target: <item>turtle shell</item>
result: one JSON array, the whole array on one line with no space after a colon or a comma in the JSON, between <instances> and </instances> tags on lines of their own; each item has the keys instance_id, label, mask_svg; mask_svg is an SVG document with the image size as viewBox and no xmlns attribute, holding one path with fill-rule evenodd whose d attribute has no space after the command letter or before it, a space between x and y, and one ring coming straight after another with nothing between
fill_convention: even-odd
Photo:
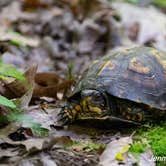
<instances>
[{"instance_id":1,"label":"turtle shell","mask_svg":"<svg viewBox=\"0 0 166 166\"><path fill-rule=\"evenodd\" d=\"M128 49L123 49L123 51L114 51L105 56L98 60L94 61L84 73L74 92L74 94L84 89L94 89L98 90L102 92L106 92L111 95L123 99L125 99L139 103L142 103L158 109L165 110L166 108L166 53L157 50L153 48L147 47L138 47L134 48Z\"/></svg>"}]
</instances>

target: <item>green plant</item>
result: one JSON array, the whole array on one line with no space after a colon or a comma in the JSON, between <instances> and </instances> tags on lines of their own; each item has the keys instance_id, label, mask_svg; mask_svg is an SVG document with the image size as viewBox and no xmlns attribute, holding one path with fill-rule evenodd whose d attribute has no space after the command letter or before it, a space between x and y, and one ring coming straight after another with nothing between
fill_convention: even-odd
<instances>
[{"instance_id":1,"label":"green plant","mask_svg":"<svg viewBox=\"0 0 166 166\"><path fill-rule=\"evenodd\" d=\"M26 127L31 129L33 133L34 134L40 136L46 136L48 133L48 129L43 128L40 124L33 121L33 118L28 115L25 114L23 110L21 110L21 105L20 107L18 103L16 104L11 100L10 100L5 97L1 95L0 96L0 105L2 105L8 108L9 111L7 115L0 115L0 123L9 122L17 122L24 125ZM26 80L23 74L15 67L11 65L7 65L0 62L0 78L2 81L5 80L9 79L10 77L15 78L18 80L23 81L21 82L26 83Z\"/></svg>"},{"instance_id":2,"label":"green plant","mask_svg":"<svg viewBox=\"0 0 166 166\"><path fill-rule=\"evenodd\" d=\"M153 4L160 7L166 7L166 1L164 0L153 0Z\"/></svg>"},{"instance_id":3,"label":"green plant","mask_svg":"<svg viewBox=\"0 0 166 166\"><path fill-rule=\"evenodd\" d=\"M25 78L23 74L15 67L11 65L9 65L3 64L0 60L0 78L1 80L5 80L9 79L9 77L15 78L22 81L26 79ZM0 104L13 109L17 107L16 106L12 101L1 95L0 96Z\"/></svg>"},{"instance_id":4,"label":"green plant","mask_svg":"<svg viewBox=\"0 0 166 166\"><path fill-rule=\"evenodd\" d=\"M12 101L1 95L0 96L0 105L3 105L13 109L17 107L16 106Z\"/></svg>"},{"instance_id":5,"label":"green plant","mask_svg":"<svg viewBox=\"0 0 166 166\"><path fill-rule=\"evenodd\" d=\"M7 117L8 121L12 122L16 122L22 124L23 124L24 127L29 128L30 128L33 134L39 136L44 137L42 136L47 136L48 134L48 129L42 127L41 124L35 122L31 116L26 114L23 111L15 109L7 115Z\"/></svg>"},{"instance_id":6,"label":"green plant","mask_svg":"<svg viewBox=\"0 0 166 166\"><path fill-rule=\"evenodd\" d=\"M24 75L15 67L11 65L9 65L3 64L0 60L0 78L3 79L8 79L8 77L12 77L22 81L26 80L25 79Z\"/></svg>"},{"instance_id":7,"label":"green plant","mask_svg":"<svg viewBox=\"0 0 166 166\"><path fill-rule=\"evenodd\" d=\"M69 80L73 80L74 76L73 72L74 68L74 66L73 62L70 62L68 66L68 70L67 79Z\"/></svg>"},{"instance_id":8,"label":"green plant","mask_svg":"<svg viewBox=\"0 0 166 166\"><path fill-rule=\"evenodd\" d=\"M132 145L130 149L131 154L132 152L136 157L140 156L138 155L144 152L150 147L149 144L146 143L142 140L138 140L140 141L135 141Z\"/></svg>"}]
</instances>

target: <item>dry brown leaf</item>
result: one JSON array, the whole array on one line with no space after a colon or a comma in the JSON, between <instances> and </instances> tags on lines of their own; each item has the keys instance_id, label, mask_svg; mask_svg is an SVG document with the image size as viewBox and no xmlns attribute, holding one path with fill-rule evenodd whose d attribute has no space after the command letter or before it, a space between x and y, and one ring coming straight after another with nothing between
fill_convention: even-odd
<instances>
[{"instance_id":1,"label":"dry brown leaf","mask_svg":"<svg viewBox=\"0 0 166 166\"><path fill-rule=\"evenodd\" d=\"M73 85L74 81L72 80L65 80L60 77L54 73L37 73L35 77L35 81L36 83L33 95L33 97L41 97L43 96L57 98L57 93L59 92L63 92L70 88Z\"/></svg>"},{"instance_id":2,"label":"dry brown leaf","mask_svg":"<svg viewBox=\"0 0 166 166\"><path fill-rule=\"evenodd\" d=\"M36 149L41 150L43 145L44 139L39 138L24 140L26 141L12 141L12 140L8 138L8 134L9 135L12 133L18 131L16 130L20 128L20 125L17 125L16 123L12 123L8 125L5 128L1 129L0 130L0 138L1 142L7 143L13 145L24 145L26 147L27 151L28 151L35 147Z\"/></svg>"},{"instance_id":3,"label":"dry brown leaf","mask_svg":"<svg viewBox=\"0 0 166 166\"><path fill-rule=\"evenodd\" d=\"M66 90L70 89L70 88L74 83L74 81L72 80L67 80L63 79L54 73L38 73L36 74L37 67L36 66L32 66L25 74L25 76L27 80L27 83L16 80L13 81L13 78L9 83L9 80L5 81L4 79L3 84L3 86L1 86L1 91L0 91L2 94L3 95L9 98L17 98L22 96L21 100L22 106L28 106L29 103L32 97L38 98L41 97L45 96L46 97L50 97L57 98L57 93L60 92L66 92ZM32 95L33 92L33 97Z\"/></svg>"},{"instance_id":4,"label":"dry brown leaf","mask_svg":"<svg viewBox=\"0 0 166 166\"><path fill-rule=\"evenodd\" d=\"M37 73L35 76L35 81L38 85L45 86L59 84L57 83L62 82L65 80L59 77L59 76L54 73Z\"/></svg>"},{"instance_id":5,"label":"dry brown leaf","mask_svg":"<svg viewBox=\"0 0 166 166\"><path fill-rule=\"evenodd\" d=\"M48 1L36 0L23 0L23 8L27 10L29 10L39 8L48 8L49 6L49 1L47 2Z\"/></svg>"},{"instance_id":6,"label":"dry brown leaf","mask_svg":"<svg viewBox=\"0 0 166 166\"><path fill-rule=\"evenodd\" d=\"M93 14L98 11L100 11L100 10L105 8L109 8L109 4L105 1L97 0L90 0L92 1L86 0L60 0L60 2L58 2L69 7L73 13L73 15L80 19L83 19L88 16Z\"/></svg>"}]
</instances>

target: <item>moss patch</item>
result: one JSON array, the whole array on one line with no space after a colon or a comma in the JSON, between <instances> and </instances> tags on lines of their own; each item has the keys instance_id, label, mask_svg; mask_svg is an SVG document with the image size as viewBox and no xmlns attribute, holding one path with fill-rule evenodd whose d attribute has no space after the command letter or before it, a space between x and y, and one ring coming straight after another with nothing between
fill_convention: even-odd
<instances>
[{"instance_id":1,"label":"moss patch","mask_svg":"<svg viewBox=\"0 0 166 166\"><path fill-rule=\"evenodd\" d=\"M148 129L142 129L138 130L136 135L134 137L134 142L130 150L133 154L138 156L139 154L144 152L145 151L149 148L151 148L153 152L155 157L165 157L166 155L166 122L161 122L160 124L156 125L153 126ZM162 163L160 162L159 162L160 164Z\"/></svg>"},{"instance_id":2,"label":"moss patch","mask_svg":"<svg viewBox=\"0 0 166 166\"><path fill-rule=\"evenodd\" d=\"M139 154L143 153L148 149L149 145L145 144L141 141L138 141L134 142L130 149L130 153L131 151L133 155L134 153L134 156L138 157L139 155Z\"/></svg>"},{"instance_id":3,"label":"moss patch","mask_svg":"<svg viewBox=\"0 0 166 166\"><path fill-rule=\"evenodd\" d=\"M166 7L166 1L164 0L153 0L153 4L154 4L160 7Z\"/></svg>"}]
</instances>

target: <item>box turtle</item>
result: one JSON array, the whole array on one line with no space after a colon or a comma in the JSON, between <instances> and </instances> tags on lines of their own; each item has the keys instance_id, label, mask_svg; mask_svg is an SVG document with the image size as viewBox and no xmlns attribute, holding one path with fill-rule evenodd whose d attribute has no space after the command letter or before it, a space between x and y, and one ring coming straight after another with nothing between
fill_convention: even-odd
<instances>
[{"instance_id":1,"label":"box turtle","mask_svg":"<svg viewBox=\"0 0 166 166\"><path fill-rule=\"evenodd\" d=\"M66 105L62 109L59 114L59 119L65 124L70 123L78 119L115 119L126 122L132 123L141 124L148 121L154 120L165 119L166 111L166 53L149 47L137 47L129 49L124 49L120 51L111 51L108 55L104 56L98 60L94 61L84 73L82 77L78 83L72 95L68 99Z\"/></svg>"}]
</instances>

